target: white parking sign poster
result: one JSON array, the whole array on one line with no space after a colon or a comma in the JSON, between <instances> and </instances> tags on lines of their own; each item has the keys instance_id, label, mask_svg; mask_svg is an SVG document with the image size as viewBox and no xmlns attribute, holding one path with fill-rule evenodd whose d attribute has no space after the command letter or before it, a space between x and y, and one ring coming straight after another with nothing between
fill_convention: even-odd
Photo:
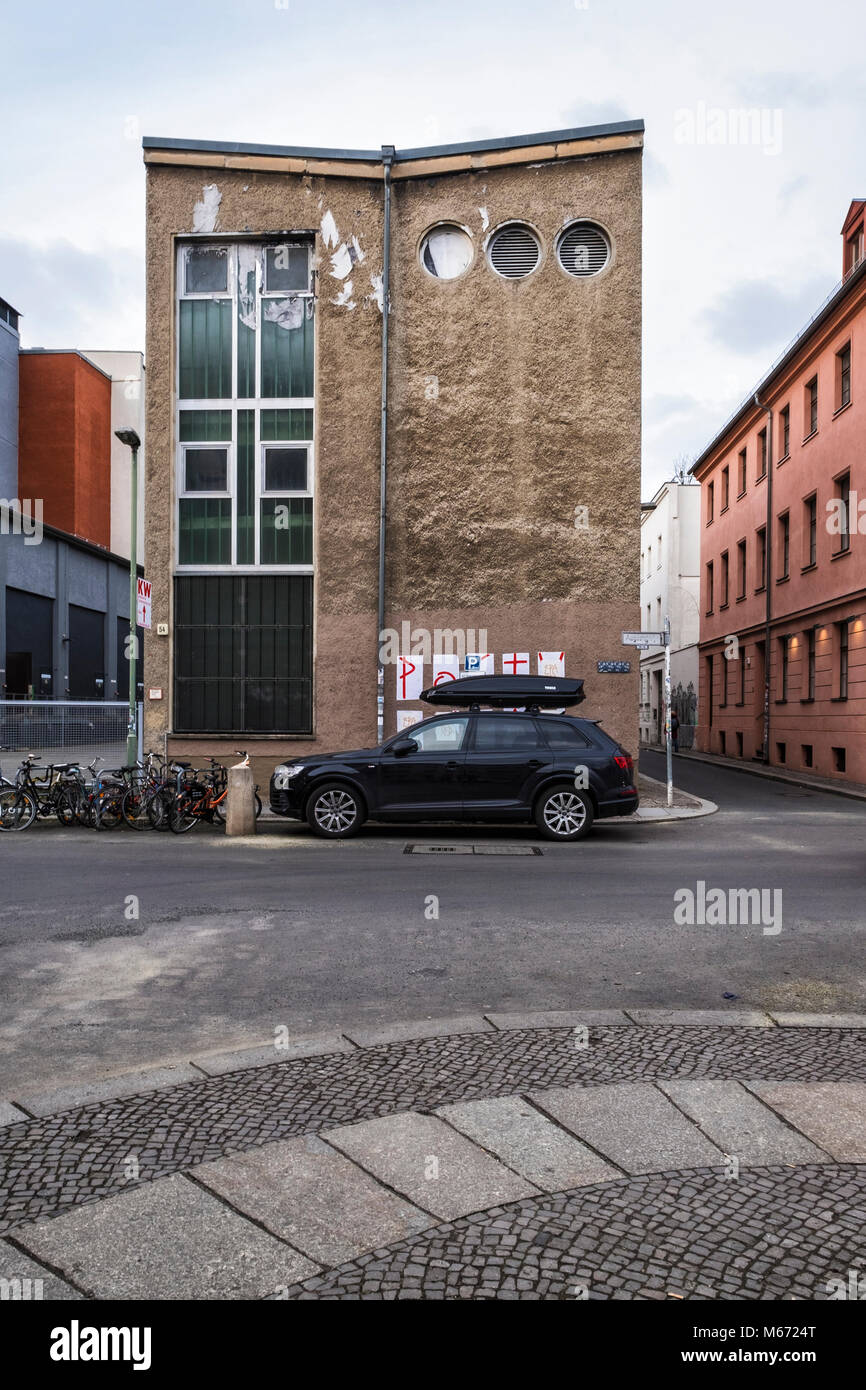
<instances>
[{"instance_id":1,"label":"white parking sign poster","mask_svg":"<svg viewBox=\"0 0 866 1390\"><path fill-rule=\"evenodd\" d=\"M493 654L466 654L464 658L463 669L465 675L485 675L494 673Z\"/></svg>"}]
</instances>

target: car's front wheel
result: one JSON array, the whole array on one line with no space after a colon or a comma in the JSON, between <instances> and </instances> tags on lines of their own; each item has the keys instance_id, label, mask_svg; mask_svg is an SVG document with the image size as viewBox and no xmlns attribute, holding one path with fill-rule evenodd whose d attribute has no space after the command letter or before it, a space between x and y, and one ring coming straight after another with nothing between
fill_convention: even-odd
<instances>
[{"instance_id":1,"label":"car's front wheel","mask_svg":"<svg viewBox=\"0 0 866 1390\"><path fill-rule=\"evenodd\" d=\"M535 820L542 834L550 839L562 841L574 841L584 838L590 831L594 817L592 801L585 792L577 790L572 786L562 785L548 790L540 796L535 809Z\"/></svg>"},{"instance_id":2,"label":"car's front wheel","mask_svg":"<svg viewBox=\"0 0 866 1390\"><path fill-rule=\"evenodd\" d=\"M356 833L364 820L364 810L359 795L343 783L328 783L315 790L307 802L306 815L309 825L315 833L325 838L346 838Z\"/></svg>"}]
</instances>

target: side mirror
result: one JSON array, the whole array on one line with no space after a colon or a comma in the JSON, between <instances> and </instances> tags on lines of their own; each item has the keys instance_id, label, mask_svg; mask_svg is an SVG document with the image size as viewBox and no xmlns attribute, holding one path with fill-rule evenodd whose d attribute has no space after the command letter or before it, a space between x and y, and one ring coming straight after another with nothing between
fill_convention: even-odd
<instances>
[{"instance_id":1,"label":"side mirror","mask_svg":"<svg viewBox=\"0 0 866 1390\"><path fill-rule=\"evenodd\" d=\"M405 756L418 750L418 744L414 739L406 737L398 740L391 745L391 751L395 756L400 757Z\"/></svg>"}]
</instances>

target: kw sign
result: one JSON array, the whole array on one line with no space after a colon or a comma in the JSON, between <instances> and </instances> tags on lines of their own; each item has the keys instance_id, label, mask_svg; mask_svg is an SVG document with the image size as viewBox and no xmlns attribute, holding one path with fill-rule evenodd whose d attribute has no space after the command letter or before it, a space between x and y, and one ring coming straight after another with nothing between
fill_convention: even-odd
<instances>
[{"instance_id":1,"label":"kw sign","mask_svg":"<svg viewBox=\"0 0 866 1390\"><path fill-rule=\"evenodd\" d=\"M143 628L150 629L152 625L152 582L140 577L137 580L137 600L136 621L137 625Z\"/></svg>"}]
</instances>

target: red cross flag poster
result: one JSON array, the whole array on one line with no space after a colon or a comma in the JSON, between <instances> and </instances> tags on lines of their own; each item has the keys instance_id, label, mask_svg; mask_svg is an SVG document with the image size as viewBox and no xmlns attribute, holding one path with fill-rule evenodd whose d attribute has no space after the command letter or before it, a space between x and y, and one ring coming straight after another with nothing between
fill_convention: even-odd
<instances>
[{"instance_id":1,"label":"red cross flag poster","mask_svg":"<svg viewBox=\"0 0 866 1390\"><path fill-rule=\"evenodd\" d=\"M529 652L511 652L502 654L502 674L509 675L527 675L531 672Z\"/></svg>"},{"instance_id":2,"label":"red cross flag poster","mask_svg":"<svg viewBox=\"0 0 866 1390\"><path fill-rule=\"evenodd\" d=\"M439 655L433 654L433 685L436 686L448 681L457 679L460 673L460 660L459 655Z\"/></svg>"},{"instance_id":3,"label":"red cross flag poster","mask_svg":"<svg viewBox=\"0 0 866 1390\"><path fill-rule=\"evenodd\" d=\"M564 652L545 652L539 651L537 655L538 665L537 675L545 676L563 677L565 673L564 666Z\"/></svg>"},{"instance_id":4,"label":"red cross flag poster","mask_svg":"<svg viewBox=\"0 0 866 1390\"><path fill-rule=\"evenodd\" d=\"M419 700L423 684L423 656L417 656L398 656L396 668L397 701Z\"/></svg>"}]
</instances>

